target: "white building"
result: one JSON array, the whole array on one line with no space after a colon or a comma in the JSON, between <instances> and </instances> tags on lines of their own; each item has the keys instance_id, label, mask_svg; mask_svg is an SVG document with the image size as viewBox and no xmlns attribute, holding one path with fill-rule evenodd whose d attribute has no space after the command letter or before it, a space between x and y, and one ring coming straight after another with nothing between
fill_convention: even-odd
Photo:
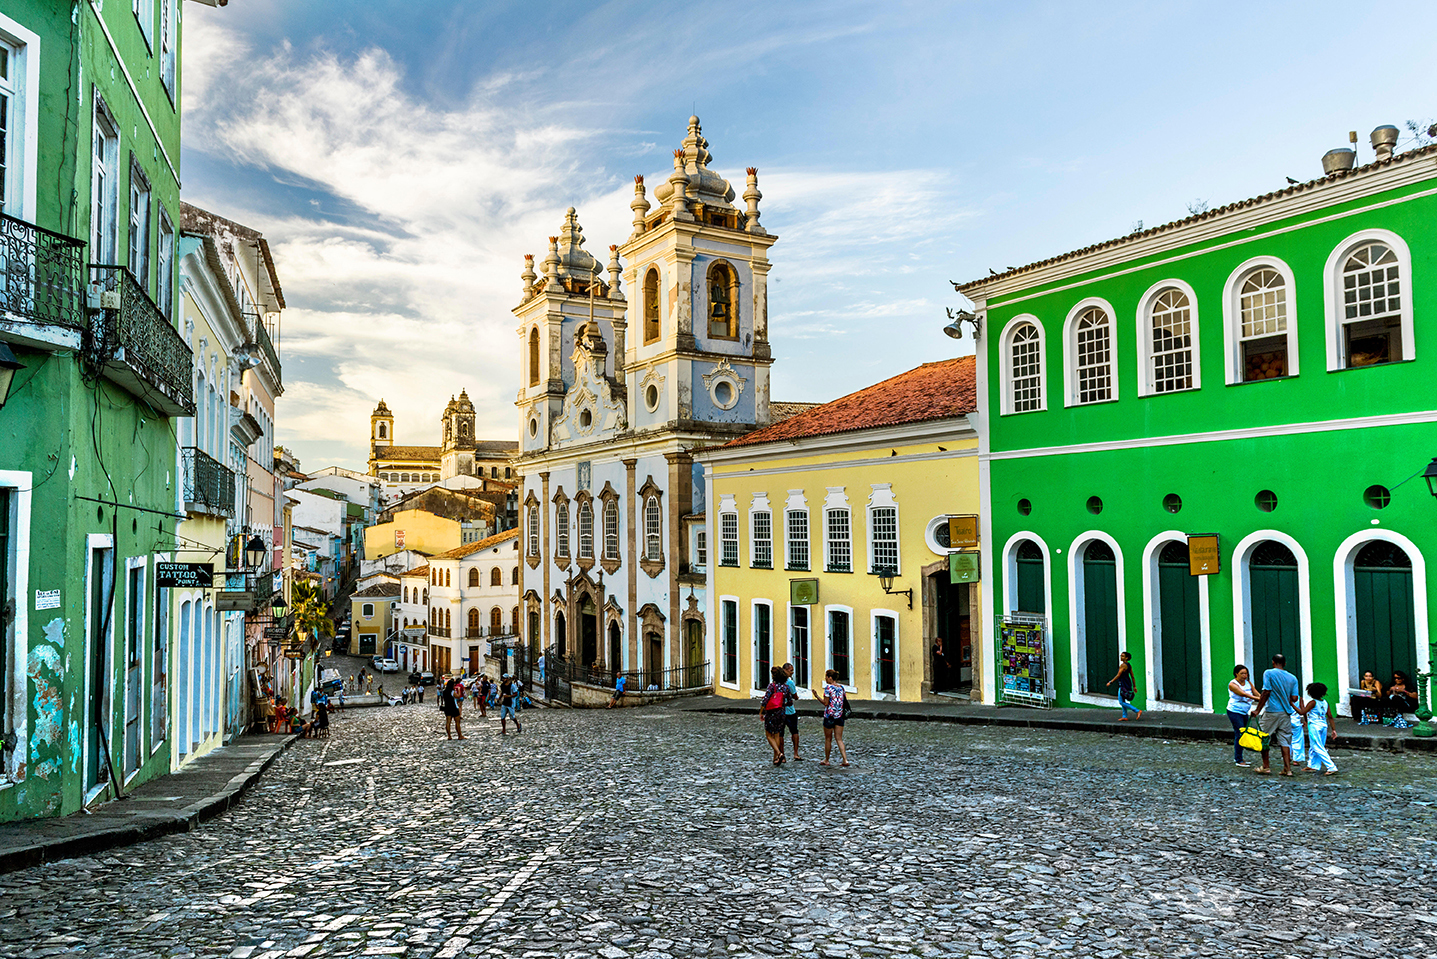
<instances>
[{"instance_id":1,"label":"white building","mask_svg":"<svg viewBox=\"0 0 1437 959\"><path fill-rule=\"evenodd\" d=\"M418 613L423 615L428 637L428 666L438 674L453 672L478 673L493 641L511 640L518 635L519 619L520 568L517 530L510 530L432 557L426 568L427 576L420 577L417 570L402 577L400 605L397 615L401 623ZM416 590L428 603L418 609L412 601Z\"/></svg>"},{"instance_id":2,"label":"white building","mask_svg":"<svg viewBox=\"0 0 1437 959\"><path fill-rule=\"evenodd\" d=\"M727 441L771 421L766 293L767 249L777 240L759 224L757 170L750 167L741 210L729 182L707 167L711 157L697 117L692 117L673 170L655 190L656 208L647 198L642 176L636 179L632 236L613 247L606 267L585 250L576 212L571 207L537 274L532 256L526 257L518 328L522 385L519 396L523 604L529 646L606 670L644 671L644 684L665 682L659 671L713 661L705 640L705 579L693 570L695 515L704 512L702 480L697 481L690 450ZM624 286L637 303L632 317Z\"/></svg>"}]
</instances>

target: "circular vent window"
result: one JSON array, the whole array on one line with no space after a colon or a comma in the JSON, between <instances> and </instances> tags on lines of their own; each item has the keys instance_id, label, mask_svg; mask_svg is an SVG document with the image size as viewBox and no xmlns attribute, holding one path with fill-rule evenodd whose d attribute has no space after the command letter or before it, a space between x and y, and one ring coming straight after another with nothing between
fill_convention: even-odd
<instances>
[{"instance_id":1,"label":"circular vent window","mask_svg":"<svg viewBox=\"0 0 1437 959\"><path fill-rule=\"evenodd\" d=\"M648 410L652 412L657 409L659 402L659 392L656 385L650 384L645 391L645 403Z\"/></svg>"},{"instance_id":2,"label":"circular vent window","mask_svg":"<svg viewBox=\"0 0 1437 959\"><path fill-rule=\"evenodd\" d=\"M593 418L592 412L588 409L584 409L579 414L578 420L581 428L587 429L592 426Z\"/></svg>"}]
</instances>

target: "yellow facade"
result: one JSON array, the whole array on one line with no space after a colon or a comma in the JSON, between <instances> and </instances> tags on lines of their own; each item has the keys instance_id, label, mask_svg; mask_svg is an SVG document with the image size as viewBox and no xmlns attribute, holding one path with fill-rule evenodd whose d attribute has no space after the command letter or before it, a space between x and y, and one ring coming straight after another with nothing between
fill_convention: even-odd
<instances>
[{"instance_id":1,"label":"yellow facade","mask_svg":"<svg viewBox=\"0 0 1437 959\"><path fill-rule=\"evenodd\" d=\"M821 687L826 667L842 667L845 633L849 675L845 684L852 698L919 700L941 691L958 693L978 682L971 638L979 634L979 584L949 584L946 517L979 513L977 437L964 417L939 421L715 450L702 454L709 486L707 505L710 646L716 693L733 698L757 697L768 681L761 664L796 662L801 688ZM817 603L797 607L790 602L793 581L817 580ZM848 510L852 572L841 571L841 513ZM885 593L874 562L896 554L898 562L889 593ZM790 536L790 518L807 511L807 569L803 568L802 536ZM733 546L724 542L725 514L729 528L737 527L737 565L731 565ZM897 544L873 525L893 518L896 510ZM771 550L763 547L764 512L771 527ZM835 513L835 536L827 537L829 513ZM934 644L942 637L943 658L934 657ZM807 677L800 662L807 637ZM769 645L765 656L765 619Z\"/></svg>"},{"instance_id":2,"label":"yellow facade","mask_svg":"<svg viewBox=\"0 0 1437 959\"><path fill-rule=\"evenodd\" d=\"M395 513L392 521L366 528L364 538L364 559L375 560L408 549L434 555L458 548L462 543L462 527L459 521L448 519L423 510L403 510Z\"/></svg>"},{"instance_id":3,"label":"yellow facade","mask_svg":"<svg viewBox=\"0 0 1437 959\"><path fill-rule=\"evenodd\" d=\"M391 603L398 603L400 597L398 585L382 584L359 591L351 597L351 626L349 651L353 655L386 655L385 644L391 628Z\"/></svg>"}]
</instances>

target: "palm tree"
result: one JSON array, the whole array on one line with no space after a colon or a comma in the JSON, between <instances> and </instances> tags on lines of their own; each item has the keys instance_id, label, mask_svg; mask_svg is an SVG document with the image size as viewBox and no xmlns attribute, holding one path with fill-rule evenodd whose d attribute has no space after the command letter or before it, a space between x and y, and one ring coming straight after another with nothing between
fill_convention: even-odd
<instances>
[{"instance_id":1,"label":"palm tree","mask_svg":"<svg viewBox=\"0 0 1437 959\"><path fill-rule=\"evenodd\" d=\"M332 628L328 615L329 607L323 596L319 585L309 580L300 580L293 583L291 610L293 614L295 628L303 642L323 632L329 632Z\"/></svg>"}]
</instances>

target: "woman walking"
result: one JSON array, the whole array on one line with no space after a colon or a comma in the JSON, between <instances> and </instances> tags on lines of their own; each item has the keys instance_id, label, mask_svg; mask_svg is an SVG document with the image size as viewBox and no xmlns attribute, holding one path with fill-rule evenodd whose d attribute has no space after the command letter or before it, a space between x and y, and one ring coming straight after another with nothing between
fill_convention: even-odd
<instances>
[{"instance_id":1,"label":"woman walking","mask_svg":"<svg viewBox=\"0 0 1437 959\"><path fill-rule=\"evenodd\" d=\"M761 704L760 712L766 737L773 751L772 764L777 767L785 762L782 737L785 727L784 708L786 704L787 688L787 678L781 667L772 667L771 672L771 681L766 688Z\"/></svg>"},{"instance_id":2,"label":"woman walking","mask_svg":"<svg viewBox=\"0 0 1437 959\"><path fill-rule=\"evenodd\" d=\"M1127 721L1129 710L1135 713L1135 718L1140 719L1143 713L1132 705L1132 701L1135 695L1135 680L1131 665L1131 654L1124 650L1120 655L1120 662L1118 673L1106 685L1111 686L1117 684L1118 701L1123 713L1118 721Z\"/></svg>"},{"instance_id":3,"label":"woman walking","mask_svg":"<svg viewBox=\"0 0 1437 959\"><path fill-rule=\"evenodd\" d=\"M446 738L451 739L457 738L461 740L466 738L462 733L462 706L463 688L458 679L451 677L445 684L440 696L440 705L446 718Z\"/></svg>"},{"instance_id":4,"label":"woman walking","mask_svg":"<svg viewBox=\"0 0 1437 959\"><path fill-rule=\"evenodd\" d=\"M491 682L486 674L482 674L477 687L476 699L480 712L481 719L487 718L487 709L488 703L491 693Z\"/></svg>"},{"instance_id":5,"label":"woman walking","mask_svg":"<svg viewBox=\"0 0 1437 959\"><path fill-rule=\"evenodd\" d=\"M820 693L824 703L823 722L825 745L825 754L820 766L829 766L832 748L836 739L840 755L842 767L849 766L843 735L846 718L850 711L844 688L838 681L837 671L830 669L825 672L825 681Z\"/></svg>"},{"instance_id":6,"label":"woman walking","mask_svg":"<svg viewBox=\"0 0 1437 959\"><path fill-rule=\"evenodd\" d=\"M1245 761L1243 748L1239 742L1243 728L1248 724L1252 709L1259 697L1251 682L1248 667L1240 664L1234 668L1233 679L1229 684L1229 701L1227 707L1227 714L1234 731L1233 745L1236 765L1240 767L1250 767L1250 763Z\"/></svg>"}]
</instances>

